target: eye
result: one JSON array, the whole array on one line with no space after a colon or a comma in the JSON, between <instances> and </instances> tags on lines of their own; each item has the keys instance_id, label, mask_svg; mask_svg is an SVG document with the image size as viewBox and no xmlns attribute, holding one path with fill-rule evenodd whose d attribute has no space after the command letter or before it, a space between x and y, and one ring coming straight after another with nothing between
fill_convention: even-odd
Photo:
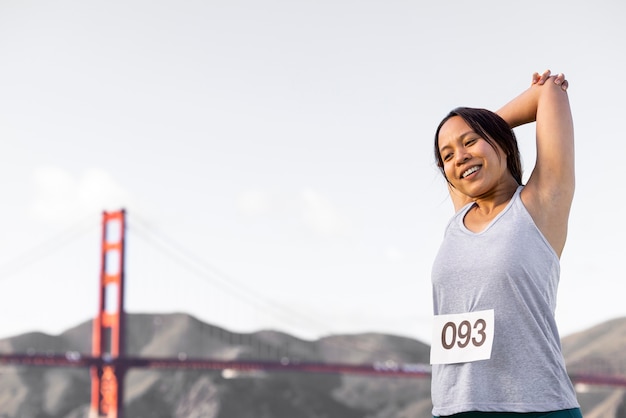
<instances>
[{"instance_id":1,"label":"eye","mask_svg":"<svg viewBox=\"0 0 626 418\"><path fill-rule=\"evenodd\" d=\"M465 146L470 146L477 142L478 140L478 138L472 138L468 140L465 144Z\"/></svg>"},{"instance_id":2,"label":"eye","mask_svg":"<svg viewBox=\"0 0 626 418\"><path fill-rule=\"evenodd\" d=\"M447 153L442 156L442 159L444 162L450 160L452 158L453 154L451 153Z\"/></svg>"}]
</instances>

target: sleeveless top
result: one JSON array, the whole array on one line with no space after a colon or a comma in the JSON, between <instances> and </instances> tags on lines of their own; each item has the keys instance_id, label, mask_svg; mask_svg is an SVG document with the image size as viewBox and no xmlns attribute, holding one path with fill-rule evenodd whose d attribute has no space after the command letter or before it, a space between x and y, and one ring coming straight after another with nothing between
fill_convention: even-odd
<instances>
[{"instance_id":1,"label":"sleeveless top","mask_svg":"<svg viewBox=\"0 0 626 418\"><path fill-rule=\"evenodd\" d=\"M495 320L491 359L464 363L432 365L432 389L433 415L444 416L467 411L486 411L531 412L552 411L578 407L575 392L566 370L561 350L560 339L555 320L556 297L560 271L560 263L557 255L535 224L520 198L521 185L508 204L483 231L475 233L465 228L463 220L473 203L467 205L455 214L447 226L442 244L432 269L434 315L463 313L493 309Z\"/></svg>"}]
</instances>

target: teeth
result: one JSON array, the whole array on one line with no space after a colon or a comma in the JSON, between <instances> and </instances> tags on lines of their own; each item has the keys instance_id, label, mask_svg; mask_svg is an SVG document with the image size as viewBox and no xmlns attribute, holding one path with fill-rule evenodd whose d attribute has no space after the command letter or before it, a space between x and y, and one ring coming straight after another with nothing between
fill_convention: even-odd
<instances>
[{"instance_id":1,"label":"teeth","mask_svg":"<svg viewBox=\"0 0 626 418\"><path fill-rule=\"evenodd\" d=\"M473 167L472 167L467 170L462 174L462 178L464 178L473 173L477 171L478 171L479 167L475 166Z\"/></svg>"}]
</instances>

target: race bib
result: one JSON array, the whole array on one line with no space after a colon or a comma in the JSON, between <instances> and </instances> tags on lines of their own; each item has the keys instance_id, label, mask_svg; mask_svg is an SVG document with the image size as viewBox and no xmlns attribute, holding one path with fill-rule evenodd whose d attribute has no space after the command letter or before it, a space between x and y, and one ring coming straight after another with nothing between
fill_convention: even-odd
<instances>
[{"instance_id":1,"label":"race bib","mask_svg":"<svg viewBox=\"0 0 626 418\"><path fill-rule=\"evenodd\" d=\"M490 359L494 335L494 309L482 311L447 315L438 315L434 317L430 364L446 364L470 362Z\"/></svg>"}]
</instances>

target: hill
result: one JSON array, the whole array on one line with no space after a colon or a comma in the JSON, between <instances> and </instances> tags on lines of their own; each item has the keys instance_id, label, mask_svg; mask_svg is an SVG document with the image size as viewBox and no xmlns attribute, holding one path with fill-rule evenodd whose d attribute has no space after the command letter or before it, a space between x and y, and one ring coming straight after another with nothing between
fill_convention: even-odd
<instances>
[{"instance_id":1,"label":"hill","mask_svg":"<svg viewBox=\"0 0 626 418\"><path fill-rule=\"evenodd\" d=\"M132 369L126 377L125 416L134 418L185 417L220 418L277 418L310 417L375 418L413 418L430 417L430 379L285 372L259 373L241 373L198 370L146 370ZM272 330L242 334L204 323L187 314L129 314L127 324L127 354L133 356L160 357L217 358L227 360L260 358L274 361L278 360L364 364L383 359L400 363L428 363L429 348L426 344L409 338L375 333L330 336L310 341ZM81 369L37 368L0 366L0 417L73 418L85 417L89 406L90 386L89 371ZM606 322L581 332L563 338L562 345L568 369L571 373L601 372L608 375L626 376L626 317ZM0 340L0 353L91 353L91 324L90 320L56 336L34 332ZM626 418L626 396L623 388L577 385L578 396L585 418Z\"/></svg>"},{"instance_id":2,"label":"hill","mask_svg":"<svg viewBox=\"0 0 626 418\"><path fill-rule=\"evenodd\" d=\"M421 379L285 372L241 374L191 370L143 370L133 369L126 376L125 416L134 418L181 417L225 418L339 417L380 418L430 416L430 383L428 379ZM403 363L428 363L429 347L421 342L403 337L371 333L352 335L333 335L313 341L302 340L284 333L266 330L248 334L236 333L202 322L186 314L153 315L149 314L129 314L127 322L127 353L132 356L217 358L227 360L256 358L260 355L267 360L313 361L361 364L383 359ZM90 383L88 370L5 366L0 371L0 409L2 417L73 418L84 417L89 406ZM91 324L89 320L57 336L40 333L30 333L0 340L0 353L90 352Z\"/></svg>"},{"instance_id":3,"label":"hill","mask_svg":"<svg viewBox=\"0 0 626 418\"><path fill-rule=\"evenodd\" d=\"M626 318L618 318L600 324L583 331L562 338L562 347L568 370L571 374L584 373L600 373L611 376L626 376ZM578 398L586 418L626 418L626 388L619 388L578 385L577 390Z\"/></svg>"}]
</instances>

